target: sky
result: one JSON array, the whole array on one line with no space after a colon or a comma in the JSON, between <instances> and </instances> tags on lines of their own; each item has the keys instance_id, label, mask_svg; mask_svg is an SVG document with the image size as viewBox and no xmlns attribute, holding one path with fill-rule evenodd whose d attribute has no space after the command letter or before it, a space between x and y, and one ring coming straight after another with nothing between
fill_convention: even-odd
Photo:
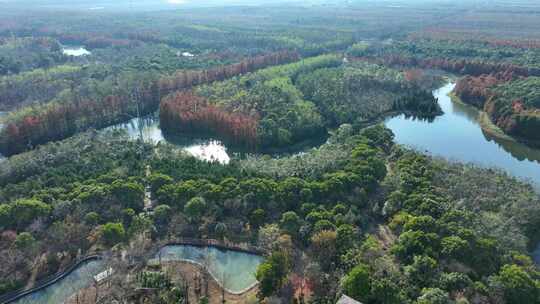
<instances>
[{"instance_id":1,"label":"sky","mask_svg":"<svg viewBox=\"0 0 540 304\"><path fill-rule=\"evenodd\" d=\"M9 7L16 7L24 9L32 8L37 9L98 10L157 10L200 7L219 7L235 5L284 5L284 3L309 6L316 5L326 5L330 4L337 5L349 4L353 3L357 5L364 3L387 5L395 4L396 5L439 3L445 2L479 5L483 7L489 7L494 5L513 6L520 6L524 7L532 5L538 6L539 0L0 0L0 10L2 6Z\"/></svg>"}]
</instances>

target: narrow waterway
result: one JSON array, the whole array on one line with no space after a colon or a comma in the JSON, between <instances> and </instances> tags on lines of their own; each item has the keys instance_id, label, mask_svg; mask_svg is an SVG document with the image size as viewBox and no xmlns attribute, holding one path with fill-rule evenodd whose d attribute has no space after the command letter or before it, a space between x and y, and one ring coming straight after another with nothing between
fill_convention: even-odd
<instances>
[{"instance_id":1,"label":"narrow waterway","mask_svg":"<svg viewBox=\"0 0 540 304\"><path fill-rule=\"evenodd\" d=\"M15 304L29 304L52 303L63 303L80 290L91 286L93 282L93 277L104 270L103 260L92 260L81 265L71 273L54 284L26 296L12 303Z\"/></svg>"}]
</instances>

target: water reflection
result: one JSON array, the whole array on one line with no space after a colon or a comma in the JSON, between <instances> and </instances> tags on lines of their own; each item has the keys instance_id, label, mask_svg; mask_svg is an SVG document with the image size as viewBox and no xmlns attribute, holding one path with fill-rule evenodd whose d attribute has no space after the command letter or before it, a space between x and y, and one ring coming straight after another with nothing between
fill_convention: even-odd
<instances>
[{"instance_id":1,"label":"water reflection","mask_svg":"<svg viewBox=\"0 0 540 304\"><path fill-rule=\"evenodd\" d=\"M65 46L63 49L63 53L66 55L70 56L74 56L76 57L89 55L92 53L89 51L81 46Z\"/></svg>"},{"instance_id":2,"label":"water reflection","mask_svg":"<svg viewBox=\"0 0 540 304\"><path fill-rule=\"evenodd\" d=\"M134 118L127 122L119 124L107 128L104 130L125 130L131 139L141 139L146 142L151 142L155 144L164 141L171 143L183 148L185 151L202 160L211 161L217 161L221 163L226 164L230 162L230 157L225 146L221 141L213 139L203 139L190 137L174 136L165 136L159 126L159 118L156 113L148 116L139 118Z\"/></svg>"},{"instance_id":3,"label":"water reflection","mask_svg":"<svg viewBox=\"0 0 540 304\"><path fill-rule=\"evenodd\" d=\"M257 283L255 275L258 266L264 259L260 256L242 252L227 250L221 250L214 247L199 247L187 245L170 245L161 249L159 255L162 261L181 261L185 260L196 263L206 265L210 273L222 284L229 290L233 292L240 292L252 286Z\"/></svg>"},{"instance_id":4,"label":"water reflection","mask_svg":"<svg viewBox=\"0 0 540 304\"><path fill-rule=\"evenodd\" d=\"M455 84L451 83L433 92L437 98L444 114L438 117L432 122L408 119L403 115L386 120L386 126L392 130L396 136L396 142L411 146L423 151L425 150L433 154L460 161L477 163L486 166L499 167L518 177L529 180L540 190L540 150L531 148L525 145L512 141L493 137L482 130L479 123L480 112L468 105L453 102L448 95L453 89Z\"/></svg>"},{"instance_id":5,"label":"water reflection","mask_svg":"<svg viewBox=\"0 0 540 304\"><path fill-rule=\"evenodd\" d=\"M84 263L67 276L52 285L41 290L28 295L12 303L15 304L29 304L52 303L63 303L80 290L91 286L93 282L93 276L104 270L104 262L101 260L95 260Z\"/></svg>"}]
</instances>

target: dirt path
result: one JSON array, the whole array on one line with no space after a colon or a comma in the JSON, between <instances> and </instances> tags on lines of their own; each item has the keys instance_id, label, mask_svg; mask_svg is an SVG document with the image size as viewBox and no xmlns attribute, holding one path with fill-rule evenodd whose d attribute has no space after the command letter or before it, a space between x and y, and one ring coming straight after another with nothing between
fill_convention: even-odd
<instances>
[{"instance_id":1,"label":"dirt path","mask_svg":"<svg viewBox=\"0 0 540 304\"><path fill-rule=\"evenodd\" d=\"M145 211L149 211L153 209L153 203L151 197L151 191L150 186L147 181L145 186L144 205L144 209ZM151 174L151 169L149 165L147 165L146 167L145 174L147 180L150 176Z\"/></svg>"},{"instance_id":2,"label":"dirt path","mask_svg":"<svg viewBox=\"0 0 540 304\"><path fill-rule=\"evenodd\" d=\"M39 272L40 268L39 266L44 262L44 256L42 255L37 256L32 263L32 272L30 278L29 278L25 287L25 289L29 289L33 287L36 282L37 276Z\"/></svg>"}]
</instances>

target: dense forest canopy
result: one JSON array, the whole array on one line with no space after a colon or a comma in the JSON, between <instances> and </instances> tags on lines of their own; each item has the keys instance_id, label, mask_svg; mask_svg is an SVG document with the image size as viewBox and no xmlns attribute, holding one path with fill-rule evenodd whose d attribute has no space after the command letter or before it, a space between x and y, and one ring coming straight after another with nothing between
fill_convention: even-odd
<instances>
[{"instance_id":1,"label":"dense forest canopy","mask_svg":"<svg viewBox=\"0 0 540 304\"><path fill-rule=\"evenodd\" d=\"M0 302L11 300L79 266L78 262L99 257L109 270L105 284L88 285L72 293L65 303L336 303L343 294L366 304L503 304L540 303L540 271L531 256L540 239L540 197L531 184L498 169L450 161L402 146L383 122L396 115L428 123L444 113L432 91L451 81L457 83L451 96L477 108L505 139L533 146L540 144L540 5L532 1L387 1L361 0L265 1L247 0L213 1L123 1L0 0L0 154L0 201ZM210 255L199 265L161 259L160 249L169 244L196 244L260 255L253 288L235 295L219 284L228 278L212 276ZM230 163L194 156L188 147L176 144L171 138L217 140L229 152ZM145 140L140 122L135 124L142 136L135 138L124 125L148 116L155 120L152 131L161 141Z\"/></svg>"}]
</instances>

